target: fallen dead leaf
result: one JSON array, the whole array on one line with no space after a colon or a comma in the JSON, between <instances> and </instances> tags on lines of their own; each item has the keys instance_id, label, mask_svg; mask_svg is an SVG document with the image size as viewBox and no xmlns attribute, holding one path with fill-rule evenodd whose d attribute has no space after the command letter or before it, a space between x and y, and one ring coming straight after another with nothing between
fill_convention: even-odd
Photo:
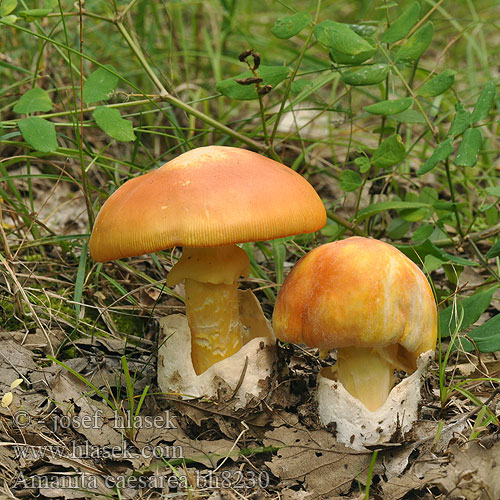
<instances>
[{"instance_id":1,"label":"fallen dead leaf","mask_svg":"<svg viewBox=\"0 0 500 500\"><path fill-rule=\"evenodd\" d=\"M263 445L279 447L276 456L269 462L265 462L273 474L290 485L296 482L303 482L307 491L315 494L314 498L321 495L331 499L334 494L346 493L350 490L352 482L358 480L364 483L371 458L371 454L354 452L337 443L332 434L324 430L309 431L299 424L292 427L284 425L267 432Z\"/></svg>"},{"instance_id":2,"label":"fallen dead leaf","mask_svg":"<svg viewBox=\"0 0 500 500\"><path fill-rule=\"evenodd\" d=\"M491 448L487 449L474 442L470 442L463 447L452 445L450 451L452 458L446 469L444 477L434 482L448 494L447 498L454 499L465 498L469 500L483 500L500 499L500 444L498 440Z\"/></svg>"}]
</instances>

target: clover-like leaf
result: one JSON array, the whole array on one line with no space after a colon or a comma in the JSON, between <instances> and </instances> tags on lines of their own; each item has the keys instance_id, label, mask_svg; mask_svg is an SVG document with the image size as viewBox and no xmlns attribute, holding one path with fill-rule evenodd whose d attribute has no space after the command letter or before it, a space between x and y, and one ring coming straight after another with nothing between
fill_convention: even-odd
<instances>
[{"instance_id":1,"label":"clover-like leaf","mask_svg":"<svg viewBox=\"0 0 500 500\"><path fill-rule=\"evenodd\" d=\"M93 116L97 124L103 131L116 140L123 142L129 142L135 140L136 137L133 130L133 126L132 122L121 117L119 110L102 106L98 106L93 113Z\"/></svg>"},{"instance_id":2,"label":"clover-like leaf","mask_svg":"<svg viewBox=\"0 0 500 500\"><path fill-rule=\"evenodd\" d=\"M452 140L451 138L442 142L436 147L431 156L417 172L418 175L422 175L430 171L436 167L440 162L446 160L453 152Z\"/></svg>"},{"instance_id":3,"label":"clover-like leaf","mask_svg":"<svg viewBox=\"0 0 500 500\"><path fill-rule=\"evenodd\" d=\"M83 85L83 99L86 104L92 103L109 99L111 95L116 89L118 82L118 77L114 74L104 68L99 68L91 73ZM110 70L114 70L113 66L109 66Z\"/></svg>"},{"instance_id":4,"label":"clover-like leaf","mask_svg":"<svg viewBox=\"0 0 500 500\"><path fill-rule=\"evenodd\" d=\"M254 76L251 71L247 71L236 76L219 82L216 86L217 91L227 97L237 100L250 100L258 98L257 91L254 85L241 85L235 80L243 80ZM289 68L284 66L265 66L261 65L258 69L259 77L263 79L261 86L271 85L273 88L286 79L289 73Z\"/></svg>"},{"instance_id":5,"label":"clover-like leaf","mask_svg":"<svg viewBox=\"0 0 500 500\"><path fill-rule=\"evenodd\" d=\"M496 91L496 87L495 82L491 81L486 83L477 101L471 116L471 123L473 124L479 121L483 120L487 118L492 105L494 101Z\"/></svg>"},{"instance_id":6,"label":"clover-like leaf","mask_svg":"<svg viewBox=\"0 0 500 500\"><path fill-rule=\"evenodd\" d=\"M339 53L354 56L364 52L372 50L372 46L363 38L357 34L346 24L327 20L315 25L314 33L320 44Z\"/></svg>"},{"instance_id":7,"label":"clover-like leaf","mask_svg":"<svg viewBox=\"0 0 500 500\"><path fill-rule=\"evenodd\" d=\"M396 56L396 61L401 62L399 61L409 62L414 61L419 59L427 49L432 40L434 29L432 22L428 22L421 27L407 40L403 44L399 49Z\"/></svg>"},{"instance_id":8,"label":"clover-like leaf","mask_svg":"<svg viewBox=\"0 0 500 500\"><path fill-rule=\"evenodd\" d=\"M310 23L312 19L310 13L299 12L292 15L282 17L276 21L271 31L274 36L281 39L288 39L298 34Z\"/></svg>"},{"instance_id":9,"label":"clover-like leaf","mask_svg":"<svg viewBox=\"0 0 500 500\"><path fill-rule=\"evenodd\" d=\"M351 68L343 72L341 78L344 83L354 86L362 86L371 85L379 83L385 79L389 72L389 65L382 63L377 63L377 64L362 66Z\"/></svg>"},{"instance_id":10,"label":"clover-like leaf","mask_svg":"<svg viewBox=\"0 0 500 500\"><path fill-rule=\"evenodd\" d=\"M357 172L349 169L345 169L340 173L339 180L339 185L342 190L346 192L351 192L357 190L362 184L362 179L361 175Z\"/></svg>"},{"instance_id":11,"label":"clover-like leaf","mask_svg":"<svg viewBox=\"0 0 500 500\"><path fill-rule=\"evenodd\" d=\"M453 85L456 71L449 69L443 70L443 72L429 80L424 84L420 88L417 93L424 97L434 97L439 95L443 93L447 90Z\"/></svg>"},{"instance_id":12,"label":"clover-like leaf","mask_svg":"<svg viewBox=\"0 0 500 500\"><path fill-rule=\"evenodd\" d=\"M419 2L414 2L390 25L381 37L381 42L386 43L392 43L400 40L406 37L417 23L420 16L421 7Z\"/></svg>"},{"instance_id":13,"label":"clover-like leaf","mask_svg":"<svg viewBox=\"0 0 500 500\"><path fill-rule=\"evenodd\" d=\"M376 167L387 168L400 162L405 158L406 152L402 139L400 135L395 134L383 141L374 153L372 159L372 164Z\"/></svg>"},{"instance_id":14,"label":"clover-like leaf","mask_svg":"<svg viewBox=\"0 0 500 500\"><path fill-rule=\"evenodd\" d=\"M381 101L371 105L365 106L364 110L372 114L388 116L400 113L406 110L412 105L413 101L414 100L410 97Z\"/></svg>"},{"instance_id":15,"label":"clover-like leaf","mask_svg":"<svg viewBox=\"0 0 500 500\"><path fill-rule=\"evenodd\" d=\"M461 166L472 167L476 165L481 147L482 143L482 138L481 131L477 128L469 128L464 133L461 144L454 160L454 165Z\"/></svg>"},{"instance_id":16,"label":"clover-like leaf","mask_svg":"<svg viewBox=\"0 0 500 500\"><path fill-rule=\"evenodd\" d=\"M31 117L20 120L18 123L19 128L23 137L28 144L36 150L42 152L49 152L57 150L58 146L54 123L39 117Z\"/></svg>"},{"instance_id":17,"label":"clover-like leaf","mask_svg":"<svg viewBox=\"0 0 500 500\"><path fill-rule=\"evenodd\" d=\"M44 89L38 88L32 88L25 93L13 108L14 113L27 114L39 111L50 111L52 108L52 102L48 93Z\"/></svg>"}]
</instances>

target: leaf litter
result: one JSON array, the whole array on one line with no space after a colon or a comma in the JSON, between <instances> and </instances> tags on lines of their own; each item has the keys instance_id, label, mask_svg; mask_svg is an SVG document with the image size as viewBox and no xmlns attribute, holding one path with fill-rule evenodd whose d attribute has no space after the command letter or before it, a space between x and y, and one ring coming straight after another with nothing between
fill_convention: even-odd
<instances>
[{"instance_id":1,"label":"leaf litter","mask_svg":"<svg viewBox=\"0 0 500 500\"><path fill-rule=\"evenodd\" d=\"M312 352L289 345L281 352L289 373L282 373L265 401L255 402L252 408L233 412L228 401L219 403L199 400L181 401L174 394L147 398L139 415L143 419L132 432L125 426L128 407L127 398L115 398L118 406L114 410L84 382L63 367L43 364L44 335L24 340L31 350L22 345L20 334L2 334L0 364L2 391L7 391L15 378L24 378L23 386L15 389L12 406L2 410L1 476L4 490L28 497L35 492L43 498L97 498L117 493L109 478L136 478L136 486L124 483L120 488L121 498L139 498L148 490L151 499L175 494L187 498L229 498L279 498L299 499L328 498L358 498L365 489L372 453L351 451L335 441L334 429L322 429L315 416L313 385L319 366ZM473 405L457 402L450 405L445 425L440 429L438 403L433 388L438 381L431 379L421 415L412 435L380 449L373 471L371 493L385 499L418 498L458 498L476 499L499 498L499 475L490 473L500 466L498 428L488 428L477 441L467 442L466 431L474 422ZM109 396L120 375L120 358L125 348L117 339L79 339L75 343L81 356L66 361L67 365ZM154 369L144 369L140 361L146 354L139 349L129 357L132 371L138 374L137 389L154 383ZM33 478L64 478L70 487L49 486L32 489ZM492 374L500 368L496 359L483 359L482 363ZM249 484L250 472L261 475L267 481ZM27 420L17 427L14 417L22 409ZM143 425L163 415L162 426ZM80 478L81 488L74 488L76 477ZM169 478L178 488L166 487ZM152 486L142 489L139 481ZM498 397L490 406L500 405ZM95 420L96 425L82 425Z\"/></svg>"}]
</instances>

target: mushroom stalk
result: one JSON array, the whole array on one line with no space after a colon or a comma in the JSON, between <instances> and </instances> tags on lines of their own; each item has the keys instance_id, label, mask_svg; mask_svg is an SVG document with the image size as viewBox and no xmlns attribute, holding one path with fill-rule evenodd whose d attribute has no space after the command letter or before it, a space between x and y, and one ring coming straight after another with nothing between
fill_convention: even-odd
<instances>
[{"instance_id":1,"label":"mushroom stalk","mask_svg":"<svg viewBox=\"0 0 500 500\"><path fill-rule=\"evenodd\" d=\"M186 295L186 313L191 334L191 355L194 369L198 375L217 362L230 356L239 351L243 344L242 325L239 318L238 289L237 284L222 284L202 283L195 280L186 279L185 283Z\"/></svg>"},{"instance_id":2,"label":"mushroom stalk","mask_svg":"<svg viewBox=\"0 0 500 500\"><path fill-rule=\"evenodd\" d=\"M337 354L337 362L334 368L337 374L337 378L339 381L350 394L359 400L372 412L378 409L383 405L395 383L394 370L395 366L382 351L384 349L353 347L339 348Z\"/></svg>"},{"instance_id":3,"label":"mushroom stalk","mask_svg":"<svg viewBox=\"0 0 500 500\"><path fill-rule=\"evenodd\" d=\"M167 278L167 285L172 286L185 279L186 298L185 296L186 313L191 334L191 355L194 369L198 376L215 363L236 353L243 346L243 326L239 317L238 278L242 275L249 275L249 261L245 252L235 245L209 248L184 248L182 257L170 272Z\"/></svg>"}]
</instances>

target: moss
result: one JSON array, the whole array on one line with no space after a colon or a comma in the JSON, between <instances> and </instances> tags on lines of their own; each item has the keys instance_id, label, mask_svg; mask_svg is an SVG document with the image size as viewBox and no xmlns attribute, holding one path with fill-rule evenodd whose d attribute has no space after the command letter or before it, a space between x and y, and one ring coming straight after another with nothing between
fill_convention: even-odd
<instances>
[{"instance_id":1,"label":"moss","mask_svg":"<svg viewBox=\"0 0 500 500\"><path fill-rule=\"evenodd\" d=\"M127 335L131 335L142 336L143 334L146 321L146 318L138 316L133 314L127 313L126 314L120 313L112 313L111 316L115 324L118 331L123 334Z\"/></svg>"},{"instance_id":2,"label":"moss","mask_svg":"<svg viewBox=\"0 0 500 500\"><path fill-rule=\"evenodd\" d=\"M1 329L5 331L15 331L20 329L24 327L23 322L19 320L15 317L15 311L14 306L12 302L12 297L6 297L3 293L0 297L0 309Z\"/></svg>"},{"instance_id":3,"label":"moss","mask_svg":"<svg viewBox=\"0 0 500 500\"><path fill-rule=\"evenodd\" d=\"M75 310L74 305L65 299L69 291L64 289L54 291L57 296L51 295L46 295L40 287L40 291L31 289L29 297L37 312L42 321L46 318L58 318L62 320L61 326L65 325L69 331L76 325ZM24 317L17 319L11 297L0 293L0 324L2 329L6 331L14 331L24 328L36 327L28 307L23 302ZM146 326L147 318L128 312L111 312L111 317L119 333L126 335L142 336ZM75 333L76 337L87 335L101 336L108 328L100 315L98 310L93 308L84 308L85 315L78 324L78 329Z\"/></svg>"}]
</instances>

